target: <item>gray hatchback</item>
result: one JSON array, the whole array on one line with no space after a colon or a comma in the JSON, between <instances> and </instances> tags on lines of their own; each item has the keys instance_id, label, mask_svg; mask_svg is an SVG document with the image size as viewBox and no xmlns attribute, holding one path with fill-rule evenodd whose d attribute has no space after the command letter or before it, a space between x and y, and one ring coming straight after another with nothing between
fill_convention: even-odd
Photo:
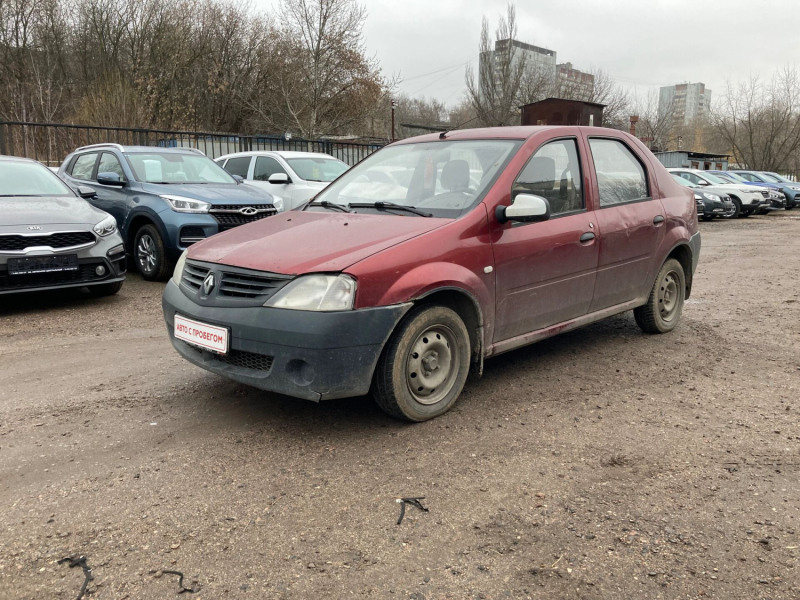
<instances>
[{"instance_id":1,"label":"gray hatchback","mask_svg":"<svg viewBox=\"0 0 800 600\"><path fill-rule=\"evenodd\" d=\"M95 295L109 295L117 293L122 288L126 270L126 258L123 244L114 217L94 207L82 197L94 196L94 189L82 187L75 193L45 166L33 160L1 156L0 161L0 294L71 287L86 287Z\"/></svg>"}]
</instances>

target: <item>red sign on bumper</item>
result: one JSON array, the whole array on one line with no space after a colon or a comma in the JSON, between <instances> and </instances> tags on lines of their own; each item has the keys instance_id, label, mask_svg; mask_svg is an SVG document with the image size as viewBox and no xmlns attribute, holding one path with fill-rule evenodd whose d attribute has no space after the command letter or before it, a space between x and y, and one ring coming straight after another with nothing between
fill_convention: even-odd
<instances>
[{"instance_id":1,"label":"red sign on bumper","mask_svg":"<svg viewBox=\"0 0 800 600\"><path fill-rule=\"evenodd\" d=\"M228 329L199 322L186 318L176 314L174 321L174 333L175 337L193 345L201 347L218 353L225 354L228 352L229 342L229 333Z\"/></svg>"}]
</instances>

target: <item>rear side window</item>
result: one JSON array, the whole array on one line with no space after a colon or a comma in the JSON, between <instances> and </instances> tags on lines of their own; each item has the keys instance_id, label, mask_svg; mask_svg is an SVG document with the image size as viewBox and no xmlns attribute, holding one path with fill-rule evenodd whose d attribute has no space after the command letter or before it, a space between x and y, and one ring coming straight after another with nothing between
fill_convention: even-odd
<instances>
[{"instance_id":1,"label":"rear side window","mask_svg":"<svg viewBox=\"0 0 800 600\"><path fill-rule=\"evenodd\" d=\"M257 156L254 171L254 180L267 181L272 174L278 173L287 174L285 169L281 166L279 162L273 158L264 156Z\"/></svg>"},{"instance_id":2,"label":"rear side window","mask_svg":"<svg viewBox=\"0 0 800 600\"><path fill-rule=\"evenodd\" d=\"M106 152L102 154L97 170L98 174L103 173L115 173L120 177L122 181L126 180L123 170L119 161L115 155Z\"/></svg>"},{"instance_id":3,"label":"rear side window","mask_svg":"<svg viewBox=\"0 0 800 600\"><path fill-rule=\"evenodd\" d=\"M550 142L538 149L518 177L512 189L512 198L520 193L533 194L547 199L550 205L552 216L581 210L585 207L581 184L581 173L576 141L571 138Z\"/></svg>"},{"instance_id":4,"label":"rear side window","mask_svg":"<svg viewBox=\"0 0 800 600\"><path fill-rule=\"evenodd\" d=\"M225 165L224 169L231 175L237 175L243 178L247 178L249 167L252 157L246 157L230 158Z\"/></svg>"},{"instance_id":5,"label":"rear side window","mask_svg":"<svg viewBox=\"0 0 800 600\"><path fill-rule=\"evenodd\" d=\"M620 141L608 139L590 138L589 142L597 176L600 206L606 207L649 198L646 174L643 166L631 151Z\"/></svg>"},{"instance_id":6,"label":"rear side window","mask_svg":"<svg viewBox=\"0 0 800 600\"><path fill-rule=\"evenodd\" d=\"M78 156L73 163L70 174L73 178L88 181L92 179L93 171L97 156L97 153L89 153Z\"/></svg>"}]
</instances>

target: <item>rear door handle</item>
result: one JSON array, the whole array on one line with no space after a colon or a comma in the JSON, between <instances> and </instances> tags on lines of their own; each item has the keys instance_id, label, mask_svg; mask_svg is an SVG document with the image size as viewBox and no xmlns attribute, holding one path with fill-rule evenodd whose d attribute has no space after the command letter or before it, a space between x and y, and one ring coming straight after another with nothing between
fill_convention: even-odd
<instances>
[{"instance_id":1,"label":"rear door handle","mask_svg":"<svg viewBox=\"0 0 800 600\"><path fill-rule=\"evenodd\" d=\"M586 243L594 239L595 239L595 234L591 232L588 232L581 235L580 240L581 243Z\"/></svg>"},{"instance_id":2,"label":"rear door handle","mask_svg":"<svg viewBox=\"0 0 800 600\"><path fill-rule=\"evenodd\" d=\"M664 221L664 217L662 215L658 215L654 217L653 222L653 223L657 225L663 222Z\"/></svg>"}]
</instances>

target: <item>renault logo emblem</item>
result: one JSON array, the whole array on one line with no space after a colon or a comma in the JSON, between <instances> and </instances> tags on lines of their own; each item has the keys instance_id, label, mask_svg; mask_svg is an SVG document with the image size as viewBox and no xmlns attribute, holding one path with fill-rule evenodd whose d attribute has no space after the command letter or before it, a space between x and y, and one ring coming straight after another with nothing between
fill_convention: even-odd
<instances>
[{"instance_id":1,"label":"renault logo emblem","mask_svg":"<svg viewBox=\"0 0 800 600\"><path fill-rule=\"evenodd\" d=\"M238 210L243 215L250 216L254 215L258 213L257 209L253 207L244 207Z\"/></svg>"},{"instance_id":2,"label":"renault logo emblem","mask_svg":"<svg viewBox=\"0 0 800 600\"><path fill-rule=\"evenodd\" d=\"M204 280L202 285L204 294L207 296L213 291L215 284L215 278L214 273L209 273Z\"/></svg>"}]
</instances>

